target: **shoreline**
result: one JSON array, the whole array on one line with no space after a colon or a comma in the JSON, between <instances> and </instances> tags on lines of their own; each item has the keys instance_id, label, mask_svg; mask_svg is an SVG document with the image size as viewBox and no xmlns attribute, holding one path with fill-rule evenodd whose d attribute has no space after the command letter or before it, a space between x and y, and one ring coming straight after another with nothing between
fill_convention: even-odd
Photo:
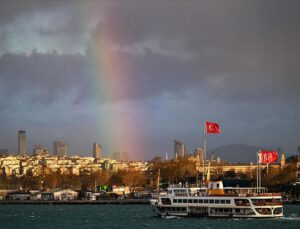
<instances>
[{"instance_id":1,"label":"shoreline","mask_svg":"<svg viewBox=\"0 0 300 229\"><path fill-rule=\"evenodd\" d=\"M6 200L0 201L0 205L150 205L150 200L148 199L132 199L118 200L113 199L109 200L92 200L94 201L88 200L78 200L58 201L54 201L30 200Z\"/></svg>"},{"instance_id":2,"label":"shoreline","mask_svg":"<svg viewBox=\"0 0 300 229\"><path fill-rule=\"evenodd\" d=\"M69 200L65 201L63 200L57 201L53 200L49 201L37 200L4 200L0 201L0 205L150 205L150 200L148 199L129 199L119 200L113 199L109 199L107 200ZM284 206L285 205L300 205L300 201L298 200L295 200L291 201L283 201Z\"/></svg>"}]
</instances>

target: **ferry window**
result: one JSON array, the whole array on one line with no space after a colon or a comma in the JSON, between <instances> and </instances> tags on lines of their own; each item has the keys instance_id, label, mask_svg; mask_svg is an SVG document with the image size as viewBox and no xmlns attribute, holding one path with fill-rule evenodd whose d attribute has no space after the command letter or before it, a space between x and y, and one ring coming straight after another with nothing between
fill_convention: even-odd
<instances>
[{"instance_id":1,"label":"ferry window","mask_svg":"<svg viewBox=\"0 0 300 229\"><path fill-rule=\"evenodd\" d=\"M178 203L182 203L182 199L178 199Z\"/></svg>"},{"instance_id":2,"label":"ferry window","mask_svg":"<svg viewBox=\"0 0 300 229\"><path fill-rule=\"evenodd\" d=\"M224 212L228 212L228 209L226 208L225 207Z\"/></svg>"},{"instance_id":3,"label":"ferry window","mask_svg":"<svg viewBox=\"0 0 300 229\"><path fill-rule=\"evenodd\" d=\"M215 200L211 199L210 198L209 203L214 203L214 201Z\"/></svg>"},{"instance_id":4,"label":"ferry window","mask_svg":"<svg viewBox=\"0 0 300 229\"><path fill-rule=\"evenodd\" d=\"M226 204L230 204L230 200L226 200Z\"/></svg>"},{"instance_id":5,"label":"ferry window","mask_svg":"<svg viewBox=\"0 0 300 229\"><path fill-rule=\"evenodd\" d=\"M183 203L187 203L187 199L183 199Z\"/></svg>"},{"instance_id":6,"label":"ferry window","mask_svg":"<svg viewBox=\"0 0 300 229\"><path fill-rule=\"evenodd\" d=\"M204 203L208 203L208 199L204 199Z\"/></svg>"},{"instance_id":7,"label":"ferry window","mask_svg":"<svg viewBox=\"0 0 300 229\"><path fill-rule=\"evenodd\" d=\"M220 202L219 198L218 200L217 198L215 201L215 204L219 204Z\"/></svg>"},{"instance_id":8,"label":"ferry window","mask_svg":"<svg viewBox=\"0 0 300 229\"><path fill-rule=\"evenodd\" d=\"M171 204L171 200L168 198L161 198L161 200L162 204L166 205L170 205Z\"/></svg>"},{"instance_id":9,"label":"ferry window","mask_svg":"<svg viewBox=\"0 0 300 229\"><path fill-rule=\"evenodd\" d=\"M172 194L172 190L168 190L168 194Z\"/></svg>"},{"instance_id":10,"label":"ferry window","mask_svg":"<svg viewBox=\"0 0 300 229\"><path fill-rule=\"evenodd\" d=\"M199 199L199 203L203 203L203 199Z\"/></svg>"},{"instance_id":11,"label":"ferry window","mask_svg":"<svg viewBox=\"0 0 300 229\"><path fill-rule=\"evenodd\" d=\"M221 204L225 204L225 200L221 200Z\"/></svg>"},{"instance_id":12,"label":"ferry window","mask_svg":"<svg viewBox=\"0 0 300 229\"><path fill-rule=\"evenodd\" d=\"M235 209L235 212L238 213L240 212L240 209Z\"/></svg>"},{"instance_id":13,"label":"ferry window","mask_svg":"<svg viewBox=\"0 0 300 229\"><path fill-rule=\"evenodd\" d=\"M194 199L193 202L194 203L198 203L198 199Z\"/></svg>"},{"instance_id":14,"label":"ferry window","mask_svg":"<svg viewBox=\"0 0 300 229\"><path fill-rule=\"evenodd\" d=\"M174 198L173 203L177 203L177 199L175 199Z\"/></svg>"},{"instance_id":15,"label":"ferry window","mask_svg":"<svg viewBox=\"0 0 300 229\"><path fill-rule=\"evenodd\" d=\"M282 212L282 208L275 208L273 213L276 214L281 214Z\"/></svg>"},{"instance_id":16,"label":"ferry window","mask_svg":"<svg viewBox=\"0 0 300 229\"><path fill-rule=\"evenodd\" d=\"M190 199L189 198L188 203L192 203L192 201L194 200Z\"/></svg>"},{"instance_id":17,"label":"ferry window","mask_svg":"<svg viewBox=\"0 0 300 229\"><path fill-rule=\"evenodd\" d=\"M222 208L220 208L220 212L223 212L224 209Z\"/></svg>"}]
</instances>

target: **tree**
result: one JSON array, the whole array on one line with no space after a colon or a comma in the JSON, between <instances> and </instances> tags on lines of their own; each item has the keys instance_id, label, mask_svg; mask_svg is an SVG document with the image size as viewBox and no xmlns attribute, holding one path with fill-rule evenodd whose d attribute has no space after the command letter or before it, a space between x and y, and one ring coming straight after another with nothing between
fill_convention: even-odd
<instances>
[{"instance_id":1,"label":"tree","mask_svg":"<svg viewBox=\"0 0 300 229\"><path fill-rule=\"evenodd\" d=\"M135 171L127 171L123 176L122 180L124 184L125 185L129 186L131 190L131 192L134 192L136 186L137 187L144 186L146 183L146 177L144 173L145 172Z\"/></svg>"},{"instance_id":2,"label":"tree","mask_svg":"<svg viewBox=\"0 0 300 229\"><path fill-rule=\"evenodd\" d=\"M224 178L236 178L236 174L234 170L228 170L230 171L226 171L224 174Z\"/></svg>"},{"instance_id":3,"label":"tree","mask_svg":"<svg viewBox=\"0 0 300 229\"><path fill-rule=\"evenodd\" d=\"M115 172L114 171L111 175L108 181L111 186L115 185L119 186L124 185L122 178L124 174L124 171L120 171L122 170Z\"/></svg>"}]
</instances>

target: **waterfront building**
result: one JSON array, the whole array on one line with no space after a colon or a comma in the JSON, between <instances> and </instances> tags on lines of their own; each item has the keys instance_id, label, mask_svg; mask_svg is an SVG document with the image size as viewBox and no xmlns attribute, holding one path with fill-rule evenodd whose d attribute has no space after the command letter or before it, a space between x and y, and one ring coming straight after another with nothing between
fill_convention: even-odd
<instances>
[{"instance_id":1,"label":"waterfront building","mask_svg":"<svg viewBox=\"0 0 300 229\"><path fill-rule=\"evenodd\" d=\"M26 131L24 130L19 130L18 133L18 154L21 156L25 156L26 154Z\"/></svg>"},{"instance_id":2,"label":"waterfront building","mask_svg":"<svg viewBox=\"0 0 300 229\"><path fill-rule=\"evenodd\" d=\"M78 197L78 192L74 191L70 189L65 189L61 190L55 190L46 192L42 192L41 195L41 200L47 201L54 200L65 200L63 201L72 200L76 200Z\"/></svg>"},{"instance_id":3,"label":"waterfront building","mask_svg":"<svg viewBox=\"0 0 300 229\"><path fill-rule=\"evenodd\" d=\"M102 147L101 145L94 142L93 145L93 157L96 159L101 159L102 155Z\"/></svg>"},{"instance_id":4,"label":"waterfront building","mask_svg":"<svg viewBox=\"0 0 300 229\"><path fill-rule=\"evenodd\" d=\"M185 155L185 145L179 141L174 139L174 158L177 159L179 157L184 157Z\"/></svg>"},{"instance_id":5,"label":"waterfront building","mask_svg":"<svg viewBox=\"0 0 300 229\"><path fill-rule=\"evenodd\" d=\"M53 149L54 155L61 157L66 156L67 156L67 144L64 142L59 141L55 141L53 144Z\"/></svg>"}]
</instances>

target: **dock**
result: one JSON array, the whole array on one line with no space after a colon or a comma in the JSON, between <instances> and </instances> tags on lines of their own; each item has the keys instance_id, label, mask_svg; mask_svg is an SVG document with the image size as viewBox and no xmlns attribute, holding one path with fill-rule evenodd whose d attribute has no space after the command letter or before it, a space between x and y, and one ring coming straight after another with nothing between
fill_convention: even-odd
<instances>
[{"instance_id":1,"label":"dock","mask_svg":"<svg viewBox=\"0 0 300 229\"><path fill-rule=\"evenodd\" d=\"M48 201L36 200L4 200L0 201L0 205L149 205L150 203L149 199L125 199L121 200L115 199L106 199L104 200L71 200L63 201L65 200L60 201L52 200Z\"/></svg>"}]
</instances>

